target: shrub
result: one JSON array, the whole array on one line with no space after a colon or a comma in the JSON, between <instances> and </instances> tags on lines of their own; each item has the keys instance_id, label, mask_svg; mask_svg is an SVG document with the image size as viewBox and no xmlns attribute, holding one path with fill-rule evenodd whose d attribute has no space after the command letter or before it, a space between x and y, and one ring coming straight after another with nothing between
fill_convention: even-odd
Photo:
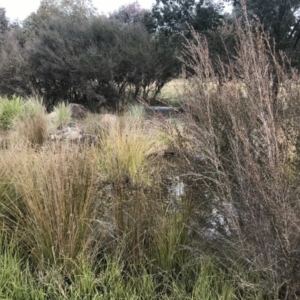
<instances>
[{"instance_id":1,"label":"shrub","mask_svg":"<svg viewBox=\"0 0 300 300\"><path fill-rule=\"evenodd\" d=\"M112 122L104 129L99 137L100 149L99 155L101 176L102 180L110 183L113 195L112 200L112 216L114 221L117 239L122 249L123 259L133 262L133 265L139 265L144 259L146 254L149 249L148 245L154 220L158 212L159 206L156 200L159 195L158 181L157 180L158 173L161 168L161 156L158 155L169 146L164 142L158 140L156 136L156 129L148 126L142 122L138 122L130 116L123 116L125 117L114 118ZM114 117L109 114L108 117Z\"/></svg>"},{"instance_id":2,"label":"shrub","mask_svg":"<svg viewBox=\"0 0 300 300\"><path fill-rule=\"evenodd\" d=\"M45 113L45 106L43 105L43 101L40 99L31 97L31 98L26 99L25 103L24 104L24 108L23 112L20 117L20 119L24 119L29 118L34 115L42 113Z\"/></svg>"},{"instance_id":3,"label":"shrub","mask_svg":"<svg viewBox=\"0 0 300 300\"><path fill-rule=\"evenodd\" d=\"M49 136L49 123L46 113L41 113L43 114L35 114L30 118L24 119L23 121L19 120L16 123L14 127L16 133L15 137L19 139L23 139L31 145L33 146L36 145L43 145L47 140Z\"/></svg>"},{"instance_id":4,"label":"shrub","mask_svg":"<svg viewBox=\"0 0 300 300\"><path fill-rule=\"evenodd\" d=\"M180 72L180 64L171 42L162 35L150 35L141 23L124 24L90 13L88 18L72 8L66 8L64 3L58 2L42 3L38 11L27 18L22 26L12 26L0 36L1 49L0 58L1 62L0 71L0 88L1 94L10 96L15 93L24 97L32 95L37 93L44 98L47 111L51 111L60 99L64 99L72 103L80 103L88 106L92 110L96 111L103 103L115 109L119 106L126 93L130 88L135 96L141 95L145 98L150 97L150 90L154 90L154 96L160 91L163 86Z\"/></svg>"}]
</instances>

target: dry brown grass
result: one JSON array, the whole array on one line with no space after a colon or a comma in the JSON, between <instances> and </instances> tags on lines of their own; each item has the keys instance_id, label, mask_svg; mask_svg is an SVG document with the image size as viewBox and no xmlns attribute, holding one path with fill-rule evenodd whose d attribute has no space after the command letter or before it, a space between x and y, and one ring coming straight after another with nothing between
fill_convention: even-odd
<instances>
[{"instance_id":1,"label":"dry brown grass","mask_svg":"<svg viewBox=\"0 0 300 300\"><path fill-rule=\"evenodd\" d=\"M83 152L77 147L67 145L60 147L54 145L49 149L37 152L29 148L25 147L18 151L13 150L2 152L0 165L3 175L1 179L1 199L0 212L2 228L13 235L41 268L49 264L62 265L67 269L73 268L76 261L81 260L90 255L90 246L96 237L96 225L94 221L99 213L100 201L97 197L96 183L97 175L97 161L95 152L91 149L87 149Z\"/></svg>"},{"instance_id":2,"label":"dry brown grass","mask_svg":"<svg viewBox=\"0 0 300 300\"><path fill-rule=\"evenodd\" d=\"M296 71L289 67L288 61L284 55L278 56L270 45L267 36L259 29L253 32L249 24L243 26L237 23L237 37L238 45L236 58L231 60L229 65L219 63L219 72L216 73L210 57L207 42L202 36L195 33L193 42L187 41L186 51L188 68L193 70L193 74L185 88L186 99L183 105L193 147L205 158L194 179L203 183L216 208L223 218L230 231L225 232L221 230L219 234L227 239L227 243L216 240L214 246L223 247L220 256L226 256L233 265L238 265L238 261L243 262L252 272L261 274L261 282L250 287L267 293L276 293L279 289L284 295L285 299L292 298L300 291L298 283L300 279L297 256L299 250L300 240L299 171L299 147L297 143L300 133L299 121L300 95L300 82ZM208 84L216 88L207 88Z\"/></svg>"},{"instance_id":3,"label":"dry brown grass","mask_svg":"<svg viewBox=\"0 0 300 300\"><path fill-rule=\"evenodd\" d=\"M117 249L123 249L123 257L136 263L144 260L150 247L148 242L158 214L163 214L164 210L158 200L161 196L159 174L162 168L162 153L170 144L169 140L158 131L158 125L129 114L122 117L110 117L104 121L100 116L90 115L85 125L85 132L97 137L98 145L90 147L84 144L79 145L66 141L44 143L42 147L33 147L28 139L10 139L9 148L1 150L0 166L2 171L0 194L0 217L2 228L17 240L21 247L41 269L52 264L62 266L66 272L72 270L77 263L86 257L93 258L93 254L101 247L110 254ZM29 120L27 118L15 126L19 135L21 130L18 126ZM38 135L33 131L35 137Z\"/></svg>"},{"instance_id":4,"label":"dry brown grass","mask_svg":"<svg viewBox=\"0 0 300 300\"><path fill-rule=\"evenodd\" d=\"M49 131L50 127L48 118L46 114L41 112L30 116L23 120L19 120L15 123L14 130L14 134L12 134L14 139L23 139L29 143L34 146L38 145L42 145L46 142L49 137Z\"/></svg>"}]
</instances>

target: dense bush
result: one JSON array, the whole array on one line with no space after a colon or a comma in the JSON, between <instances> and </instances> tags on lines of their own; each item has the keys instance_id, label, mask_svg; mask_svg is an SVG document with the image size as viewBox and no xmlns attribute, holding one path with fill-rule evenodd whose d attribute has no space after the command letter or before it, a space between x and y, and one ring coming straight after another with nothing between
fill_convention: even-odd
<instances>
[{"instance_id":1,"label":"dense bush","mask_svg":"<svg viewBox=\"0 0 300 300\"><path fill-rule=\"evenodd\" d=\"M103 16L79 14L77 10L72 11L53 4L47 4L43 2L37 13L33 13L24 22L22 27L11 28L4 33L4 43L0 45L0 58L2 62L0 69L0 93L7 96L11 96L15 93L23 96L35 94L43 97L48 110L52 108L61 99L86 105L98 110L101 105L105 104L115 108L125 101L129 90L136 96L141 94L145 97L150 96L149 90L153 89L155 95L159 92L163 85L179 73L179 65L176 55L169 46L156 37L149 34L142 23L126 24Z\"/></svg>"},{"instance_id":2,"label":"dense bush","mask_svg":"<svg viewBox=\"0 0 300 300\"><path fill-rule=\"evenodd\" d=\"M0 42L0 55L1 59L0 72L0 91L1 95L6 96L11 96L15 94L22 96L30 95L32 93L32 89L30 83L30 73L28 73L28 56L26 51L22 45L22 34L20 28L16 27L6 31L2 39L3 43Z\"/></svg>"}]
</instances>

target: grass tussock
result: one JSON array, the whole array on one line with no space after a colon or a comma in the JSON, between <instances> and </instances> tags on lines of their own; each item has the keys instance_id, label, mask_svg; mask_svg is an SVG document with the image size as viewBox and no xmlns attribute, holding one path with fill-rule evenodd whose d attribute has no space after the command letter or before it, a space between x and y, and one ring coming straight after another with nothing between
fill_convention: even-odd
<instances>
[{"instance_id":1,"label":"grass tussock","mask_svg":"<svg viewBox=\"0 0 300 300\"><path fill-rule=\"evenodd\" d=\"M0 98L0 126L2 130L7 130L12 126L13 120L21 114L23 110L24 103L22 99L19 97L15 96L11 99L5 98Z\"/></svg>"},{"instance_id":2,"label":"grass tussock","mask_svg":"<svg viewBox=\"0 0 300 300\"><path fill-rule=\"evenodd\" d=\"M145 120L146 116L146 110L144 106L139 104L134 104L136 105L129 105L127 109L127 114L137 122L141 122Z\"/></svg>"},{"instance_id":3,"label":"grass tussock","mask_svg":"<svg viewBox=\"0 0 300 300\"><path fill-rule=\"evenodd\" d=\"M100 163L103 171L108 177L111 182L129 182L133 184L146 184L150 182L152 170L154 171L153 166L159 159L155 156L169 146L163 141L158 140L156 136L156 130L150 126L146 126L145 123L136 122L135 118L129 117L117 118L102 137L101 142L101 152Z\"/></svg>"},{"instance_id":4,"label":"grass tussock","mask_svg":"<svg viewBox=\"0 0 300 300\"><path fill-rule=\"evenodd\" d=\"M62 102L61 102L56 106L54 108L54 118L53 122L56 128L61 128L69 124L71 120L71 111L69 106L68 103Z\"/></svg>"},{"instance_id":5,"label":"grass tussock","mask_svg":"<svg viewBox=\"0 0 300 300\"><path fill-rule=\"evenodd\" d=\"M23 110L21 114L15 119L13 124L15 136L13 137L16 139L23 139L31 145L35 146L37 145L41 146L46 142L49 136L50 125L49 122L48 117L46 113L45 108L42 103L36 99L31 98L27 100L24 104Z\"/></svg>"},{"instance_id":6,"label":"grass tussock","mask_svg":"<svg viewBox=\"0 0 300 300\"><path fill-rule=\"evenodd\" d=\"M89 246L93 239L93 230L92 226L97 214L97 209L100 203L96 203L96 193L95 186L96 174L94 154L92 150L82 153L77 149L66 146L57 149L55 144L52 149L38 152L26 148L20 153L6 153L1 156L1 168L3 173L2 182L3 187L1 199L1 216L3 229L8 232L24 246L40 267L48 265L71 265L89 254Z\"/></svg>"}]
</instances>

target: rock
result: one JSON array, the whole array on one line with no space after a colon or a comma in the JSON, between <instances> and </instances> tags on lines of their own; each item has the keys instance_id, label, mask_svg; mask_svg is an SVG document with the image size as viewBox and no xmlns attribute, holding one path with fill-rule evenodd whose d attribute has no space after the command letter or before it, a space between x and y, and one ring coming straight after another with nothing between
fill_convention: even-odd
<instances>
[{"instance_id":1,"label":"rock","mask_svg":"<svg viewBox=\"0 0 300 300\"><path fill-rule=\"evenodd\" d=\"M91 146L95 146L98 144L97 137L92 135L86 134L84 134L82 130L78 125L77 123L70 123L68 126L61 129L56 129L50 136L50 140L53 141L58 141L62 142L65 141L72 142L76 144L85 144Z\"/></svg>"},{"instance_id":2,"label":"rock","mask_svg":"<svg viewBox=\"0 0 300 300\"><path fill-rule=\"evenodd\" d=\"M68 125L70 126L64 127L65 128L55 130L55 132L50 135L50 139L53 140L62 140L79 141L82 137L82 131L80 127L75 123L72 123Z\"/></svg>"},{"instance_id":3,"label":"rock","mask_svg":"<svg viewBox=\"0 0 300 300\"><path fill-rule=\"evenodd\" d=\"M71 112L71 117L74 118L79 119L83 119L87 117L88 111L83 105L72 103L69 104L69 105Z\"/></svg>"}]
</instances>

